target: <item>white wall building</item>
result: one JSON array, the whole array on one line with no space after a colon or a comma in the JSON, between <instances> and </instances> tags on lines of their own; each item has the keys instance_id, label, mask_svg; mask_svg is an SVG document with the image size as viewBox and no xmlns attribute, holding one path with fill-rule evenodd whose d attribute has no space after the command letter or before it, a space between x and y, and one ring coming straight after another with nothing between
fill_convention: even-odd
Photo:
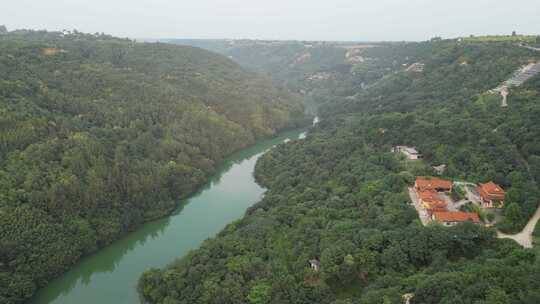
<instances>
[{"instance_id":1,"label":"white wall building","mask_svg":"<svg viewBox=\"0 0 540 304\"><path fill-rule=\"evenodd\" d=\"M392 149L392 152L397 153L399 152L404 154L408 159L413 160L417 160L422 158L422 154L419 153L414 147L402 146L397 146Z\"/></svg>"}]
</instances>

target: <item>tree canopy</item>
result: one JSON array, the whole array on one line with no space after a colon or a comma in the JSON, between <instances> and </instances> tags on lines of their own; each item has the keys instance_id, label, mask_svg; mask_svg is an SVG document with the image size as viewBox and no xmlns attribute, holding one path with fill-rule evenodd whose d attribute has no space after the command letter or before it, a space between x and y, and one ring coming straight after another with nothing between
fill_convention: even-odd
<instances>
[{"instance_id":1,"label":"tree canopy","mask_svg":"<svg viewBox=\"0 0 540 304\"><path fill-rule=\"evenodd\" d=\"M206 181L223 158L261 138L302 123L303 107L300 98L275 85L268 79L248 72L227 58L197 48L160 44L139 43L102 34L91 35L77 32L53 32L20 30L0 34L0 303L21 303L28 299L34 291L65 271L82 256L110 243L146 221L166 215L177 207L177 200L190 194Z\"/></svg>"},{"instance_id":2,"label":"tree canopy","mask_svg":"<svg viewBox=\"0 0 540 304\"><path fill-rule=\"evenodd\" d=\"M520 230L538 206L540 194L538 184L540 76L520 87L511 89L508 108L502 108L500 96L487 92L510 76L517 68L531 60L538 60L540 55L509 42L438 40L428 42L389 44L365 50L362 55L372 59L352 66L355 73L347 72L341 76L352 81L340 83L348 90L327 91L319 96L330 96L319 110L323 119L304 139L280 145L260 158L256 167L256 180L269 189L263 199L247 211L243 219L230 224L216 237L208 240L199 248L166 268L149 270L140 278L139 291L148 303L402 303L403 294L413 293L412 303L536 303L540 301L540 258L534 250L523 249L510 239L496 239L495 228L511 233ZM406 191L416 176L435 174L431 166L447 164L445 178L475 182L496 181L508 192L504 213L507 217L494 228L465 223L450 228L434 224L423 227ZM410 163L390 152L391 147L400 144L415 146L425 157L422 162ZM364 85L353 82L373 72L380 73ZM314 270L309 266L312 259L320 260L320 271ZM423 70L407 70L415 62L424 64Z\"/></svg>"}]
</instances>

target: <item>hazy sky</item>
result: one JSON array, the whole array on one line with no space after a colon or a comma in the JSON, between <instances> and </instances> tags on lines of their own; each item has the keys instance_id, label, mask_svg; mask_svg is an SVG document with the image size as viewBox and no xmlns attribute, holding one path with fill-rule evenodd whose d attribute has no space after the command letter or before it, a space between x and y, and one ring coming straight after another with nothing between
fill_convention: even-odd
<instances>
[{"instance_id":1,"label":"hazy sky","mask_svg":"<svg viewBox=\"0 0 540 304\"><path fill-rule=\"evenodd\" d=\"M118 36L137 38L247 38L270 39L334 40L424 40L434 36L453 37L472 34L508 34L513 30L528 34L540 34L540 0L346 0L153 0L1 0L0 11L0 24L5 24L9 29L22 28L57 30L74 28L84 32L103 32Z\"/></svg>"}]
</instances>

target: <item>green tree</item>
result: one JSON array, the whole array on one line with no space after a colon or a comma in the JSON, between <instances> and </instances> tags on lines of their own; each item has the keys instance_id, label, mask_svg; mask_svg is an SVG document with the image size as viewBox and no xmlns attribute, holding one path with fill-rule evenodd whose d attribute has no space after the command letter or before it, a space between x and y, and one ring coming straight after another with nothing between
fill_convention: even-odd
<instances>
[{"instance_id":1,"label":"green tree","mask_svg":"<svg viewBox=\"0 0 540 304\"><path fill-rule=\"evenodd\" d=\"M270 303L271 298L270 293L271 287L268 283L264 282L260 282L258 283L252 287L249 293L248 298L250 304L265 304Z\"/></svg>"},{"instance_id":2,"label":"green tree","mask_svg":"<svg viewBox=\"0 0 540 304\"><path fill-rule=\"evenodd\" d=\"M198 49L164 44L146 44L104 35L86 34L76 31L69 35L52 32L25 30L8 32L4 25L0 28L0 176L0 303L21 303L39 288L66 270L84 255L103 247L145 222L168 214L175 209L179 197L189 195L204 183L226 156L252 143L257 139L302 123L303 107L300 98L281 88L274 86L270 80L247 71L222 56ZM160 300L162 292L146 292ZM52 47L54 52L42 53L43 49ZM223 289L216 285L215 292Z\"/></svg>"},{"instance_id":3,"label":"green tree","mask_svg":"<svg viewBox=\"0 0 540 304\"><path fill-rule=\"evenodd\" d=\"M511 299L506 293L504 290L492 288L487 292L486 299L485 303L494 304L506 304L511 303Z\"/></svg>"},{"instance_id":4,"label":"green tree","mask_svg":"<svg viewBox=\"0 0 540 304\"><path fill-rule=\"evenodd\" d=\"M506 220L513 225L516 225L523 220L521 207L519 204L515 203L511 203L506 207L505 214Z\"/></svg>"}]
</instances>

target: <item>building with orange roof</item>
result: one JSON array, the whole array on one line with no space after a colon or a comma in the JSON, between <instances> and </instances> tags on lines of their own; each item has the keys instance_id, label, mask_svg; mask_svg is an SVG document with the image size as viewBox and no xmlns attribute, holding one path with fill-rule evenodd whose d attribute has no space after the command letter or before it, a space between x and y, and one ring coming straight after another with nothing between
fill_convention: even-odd
<instances>
[{"instance_id":1,"label":"building with orange roof","mask_svg":"<svg viewBox=\"0 0 540 304\"><path fill-rule=\"evenodd\" d=\"M426 202L430 202L435 201L439 199L437 196L437 192L433 191L417 191L420 203L423 204Z\"/></svg>"},{"instance_id":2,"label":"building with orange roof","mask_svg":"<svg viewBox=\"0 0 540 304\"><path fill-rule=\"evenodd\" d=\"M447 202L439 197L438 193L437 192L432 190L427 190L429 191L417 191L418 199L419 203L423 206L423 208L427 210L427 211L430 216L432 212L438 210L446 210L447 206Z\"/></svg>"},{"instance_id":3,"label":"building with orange roof","mask_svg":"<svg viewBox=\"0 0 540 304\"><path fill-rule=\"evenodd\" d=\"M434 211L431 217L433 221L436 221L446 226L452 226L461 223L465 222L470 221L476 224L480 222L479 217L477 213L472 213L457 211Z\"/></svg>"},{"instance_id":4,"label":"building with orange roof","mask_svg":"<svg viewBox=\"0 0 540 304\"><path fill-rule=\"evenodd\" d=\"M46 55L51 56L49 55L54 55L60 52L60 49L53 47L48 47L46 48L42 48L41 51L43 55Z\"/></svg>"},{"instance_id":5,"label":"building with orange roof","mask_svg":"<svg viewBox=\"0 0 540 304\"><path fill-rule=\"evenodd\" d=\"M504 205L505 193L503 189L498 185L490 181L490 182L484 184L480 183L476 189L479 194L482 204L483 208L502 208Z\"/></svg>"},{"instance_id":6,"label":"building with orange roof","mask_svg":"<svg viewBox=\"0 0 540 304\"><path fill-rule=\"evenodd\" d=\"M417 192L424 191L449 192L453 191L452 190L452 181L450 181L434 177L430 178L421 177L417 177L416 181L415 182L415 190L416 188Z\"/></svg>"},{"instance_id":7,"label":"building with orange roof","mask_svg":"<svg viewBox=\"0 0 540 304\"><path fill-rule=\"evenodd\" d=\"M426 203L425 206L424 206L429 216L430 215L434 213L432 212L441 211L447 211L447 204L445 201L439 200L440 201L429 202L431 203Z\"/></svg>"}]
</instances>

